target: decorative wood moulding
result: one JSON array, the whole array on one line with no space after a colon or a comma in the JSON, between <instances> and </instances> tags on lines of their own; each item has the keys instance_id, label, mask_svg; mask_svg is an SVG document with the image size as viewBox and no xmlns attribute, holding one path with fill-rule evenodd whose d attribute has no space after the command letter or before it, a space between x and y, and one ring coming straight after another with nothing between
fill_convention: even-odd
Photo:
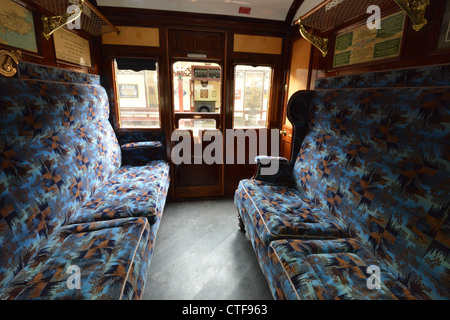
<instances>
[{"instance_id":1,"label":"decorative wood moulding","mask_svg":"<svg viewBox=\"0 0 450 320\"><path fill-rule=\"evenodd\" d=\"M425 17L426 7L430 4L430 0L394 0L406 13L409 16L413 23L413 29L417 31L421 30L427 23L427 19Z\"/></svg>"},{"instance_id":2,"label":"decorative wood moulding","mask_svg":"<svg viewBox=\"0 0 450 320\"><path fill-rule=\"evenodd\" d=\"M308 32L303 25L301 21L301 19L298 19L296 23L299 27L299 31L303 38L304 38L313 45L322 53L323 57L327 56L328 50L328 43L329 39L316 36Z\"/></svg>"},{"instance_id":3,"label":"decorative wood moulding","mask_svg":"<svg viewBox=\"0 0 450 320\"><path fill-rule=\"evenodd\" d=\"M1 74L7 77L11 77L15 75L17 71L16 67L14 66L17 66L19 62L17 57L12 52L5 50L1 50L0 53L0 74Z\"/></svg>"}]
</instances>

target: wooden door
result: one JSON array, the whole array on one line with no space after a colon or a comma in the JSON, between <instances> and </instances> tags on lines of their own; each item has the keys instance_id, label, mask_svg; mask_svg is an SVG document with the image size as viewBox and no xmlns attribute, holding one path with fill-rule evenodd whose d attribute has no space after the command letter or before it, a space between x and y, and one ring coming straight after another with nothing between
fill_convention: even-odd
<instances>
[{"instance_id":1,"label":"wooden door","mask_svg":"<svg viewBox=\"0 0 450 320\"><path fill-rule=\"evenodd\" d=\"M225 75L224 70L226 33L209 31L168 29L168 49L171 84L171 106L172 110L171 127L172 196L176 198L183 198L213 196L223 196L223 159L219 159L223 154L223 147L217 147L217 140L223 135L224 91L224 85ZM214 158L212 163L208 157L204 158L206 152L210 152L213 147Z\"/></svg>"}]
</instances>

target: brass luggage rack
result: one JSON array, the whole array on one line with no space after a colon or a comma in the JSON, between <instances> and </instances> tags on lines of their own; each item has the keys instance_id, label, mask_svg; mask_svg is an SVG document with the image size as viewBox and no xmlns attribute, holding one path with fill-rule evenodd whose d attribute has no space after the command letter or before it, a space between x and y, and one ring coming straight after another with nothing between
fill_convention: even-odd
<instances>
[{"instance_id":1,"label":"brass luggage rack","mask_svg":"<svg viewBox=\"0 0 450 320\"><path fill-rule=\"evenodd\" d=\"M351 19L361 15L367 13L367 8L372 5L376 5L381 6L389 2L394 1L403 9L413 22L413 29L417 31L421 30L427 23L425 16L426 9L431 0L360 0L356 1L348 0L326 0L316 7L298 19L294 24L298 25L300 34L313 45L318 48L324 57L328 54L328 39L314 35L307 31L305 27L311 28L317 32L321 33L343 24Z\"/></svg>"},{"instance_id":2,"label":"brass luggage rack","mask_svg":"<svg viewBox=\"0 0 450 320\"><path fill-rule=\"evenodd\" d=\"M48 40L54 32L62 27L71 23L74 23L74 28L79 28L84 31L93 36L99 36L105 33L112 32L116 32L120 35L120 30L115 26L98 11L98 9L86 0L34 0L32 1L49 11L55 15L50 17L42 16L43 25L44 29L43 33L46 39ZM77 22L79 23L77 27Z\"/></svg>"}]
</instances>

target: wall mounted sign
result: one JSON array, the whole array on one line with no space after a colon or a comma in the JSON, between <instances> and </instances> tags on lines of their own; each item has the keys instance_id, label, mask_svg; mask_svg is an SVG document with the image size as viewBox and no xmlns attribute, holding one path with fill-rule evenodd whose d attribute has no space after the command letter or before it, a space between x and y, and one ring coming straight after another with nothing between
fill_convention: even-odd
<instances>
[{"instance_id":1,"label":"wall mounted sign","mask_svg":"<svg viewBox=\"0 0 450 320\"><path fill-rule=\"evenodd\" d=\"M362 63L399 56L401 47L405 22L405 12L400 12L381 19L381 29L369 29L366 24L349 31L337 35L336 40L333 63L333 67L338 67Z\"/></svg>"},{"instance_id":2,"label":"wall mounted sign","mask_svg":"<svg viewBox=\"0 0 450 320\"><path fill-rule=\"evenodd\" d=\"M139 98L138 84L119 84L119 94L120 98Z\"/></svg>"},{"instance_id":3,"label":"wall mounted sign","mask_svg":"<svg viewBox=\"0 0 450 320\"><path fill-rule=\"evenodd\" d=\"M89 41L73 33L66 29L62 28L53 33L55 47L56 59L64 61L77 64L83 66L91 67L91 61Z\"/></svg>"},{"instance_id":4,"label":"wall mounted sign","mask_svg":"<svg viewBox=\"0 0 450 320\"><path fill-rule=\"evenodd\" d=\"M33 15L31 11L24 7L10 0L0 0L0 43L6 44L6 45L34 52L37 52L37 48L35 30Z\"/></svg>"}]
</instances>

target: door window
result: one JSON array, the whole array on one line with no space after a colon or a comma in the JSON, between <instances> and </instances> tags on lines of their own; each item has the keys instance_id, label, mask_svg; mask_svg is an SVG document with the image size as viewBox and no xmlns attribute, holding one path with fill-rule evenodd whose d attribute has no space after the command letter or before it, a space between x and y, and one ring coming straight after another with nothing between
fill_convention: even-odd
<instances>
[{"instance_id":1,"label":"door window","mask_svg":"<svg viewBox=\"0 0 450 320\"><path fill-rule=\"evenodd\" d=\"M221 105L221 92L222 88L221 75L221 68L218 64L212 63L179 61L173 64L173 93L174 109L175 113L220 113Z\"/></svg>"}]
</instances>

